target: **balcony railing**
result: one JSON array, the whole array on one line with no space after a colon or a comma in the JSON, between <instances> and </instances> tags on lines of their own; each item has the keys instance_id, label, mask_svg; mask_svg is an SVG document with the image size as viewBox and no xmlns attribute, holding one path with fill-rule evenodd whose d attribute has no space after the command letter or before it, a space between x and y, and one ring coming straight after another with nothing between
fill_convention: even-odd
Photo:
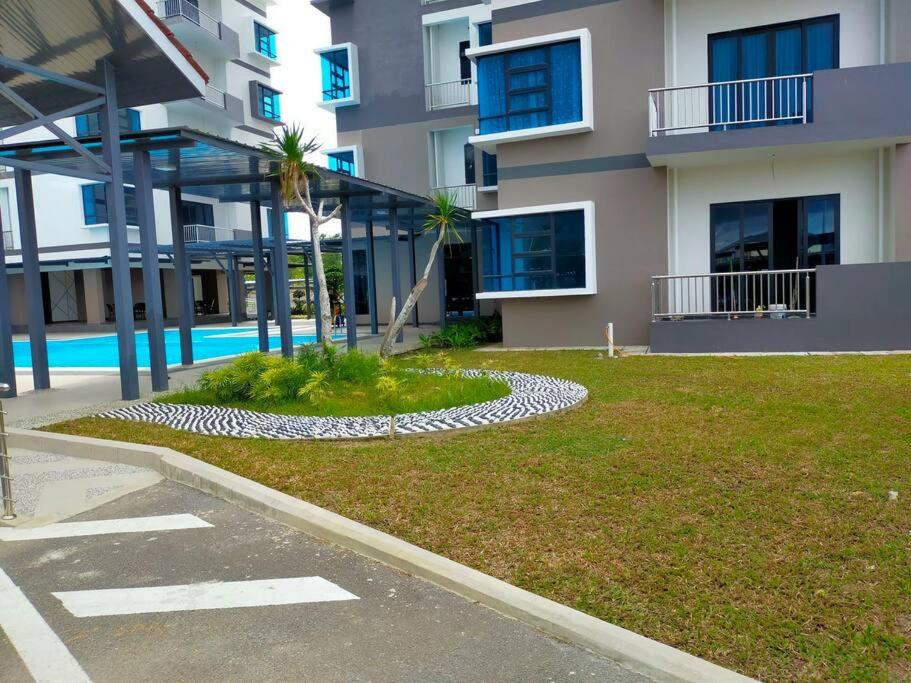
<instances>
[{"instance_id":1,"label":"balcony railing","mask_svg":"<svg viewBox=\"0 0 911 683\"><path fill-rule=\"evenodd\" d=\"M432 188L434 193L443 193L453 197L455 205L463 209L472 210L476 209L476 201L477 189L475 184L467 184L463 185L447 186L436 187Z\"/></svg>"},{"instance_id":2,"label":"balcony railing","mask_svg":"<svg viewBox=\"0 0 911 683\"><path fill-rule=\"evenodd\" d=\"M424 6L441 2L446 1L444 0L420 0L421 7L422 6Z\"/></svg>"},{"instance_id":3,"label":"balcony railing","mask_svg":"<svg viewBox=\"0 0 911 683\"><path fill-rule=\"evenodd\" d=\"M428 84L425 87L427 110L434 110L469 105L471 100L471 79L463 79L454 81Z\"/></svg>"},{"instance_id":4,"label":"balcony railing","mask_svg":"<svg viewBox=\"0 0 911 683\"><path fill-rule=\"evenodd\" d=\"M159 0L157 10L158 16L165 18L182 17L199 26L219 39L221 38L221 22L209 15L187 0Z\"/></svg>"},{"instance_id":5,"label":"balcony railing","mask_svg":"<svg viewBox=\"0 0 911 683\"><path fill-rule=\"evenodd\" d=\"M184 242L190 244L194 243L217 242L252 239L252 231L241 230L211 226L199 224L189 224L184 226Z\"/></svg>"},{"instance_id":6,"label":"balcony railing","mask_svg":"<svg viewBox=\"0 0 911 683\"><path fill-rule=\"evenodd\" d=\"M3 231L3 242L4 248L10 250L14 248L13 232L9 231Z\"/></svg>"},{"instance_id":7,"label":"balcony railing","mask_svg":"<svg viewBox=\"0 0 911 683\"><path fill-rule=\"evenodd\" d=\"M704 132L775 125L807 123L812 110L812 74L793 75L653 89L649 91L649 129L651 137L672 133Z\"/></svg>"},{"instance_id":8,"label":"balcony railing","mask_svg":"<svg viewBox=\"0 0 911 683\"><path fill-rule=\"evenodd\" d=\"M203 98L205 101L222 109L226 109L226 93L223 91L211 85L206 84L205 94Z\"/></svg>"},{"instance_id":9,"label":"balcony railing","mask_svg":"<svg viewBox=\"0 0 911 683\"><path fill-rule=\"evenodd\" d=\"M813 286L815 282L815 269L793 269L687 275L652 276L652 321L672 320L726 318L766 318L779 319L810 316L815 307Z\"/></svg>"}]
</instances>

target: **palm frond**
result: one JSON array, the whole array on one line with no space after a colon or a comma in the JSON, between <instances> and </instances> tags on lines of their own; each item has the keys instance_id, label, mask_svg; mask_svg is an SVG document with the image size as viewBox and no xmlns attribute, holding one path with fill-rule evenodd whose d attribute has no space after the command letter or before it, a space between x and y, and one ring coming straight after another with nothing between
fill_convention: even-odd
<instances>
[{"instance_id":1,"label":"palm frond","mask_svg":"<svg viewBox=\"0 0 911 683\"><path fill-rule=\"evenodd\" d=\"M433 193L428 197L433 206L433 210L427 216L423 225L423 232L430 232L439 231L444 240L448 240L454 235L461 242L462 238L457 229L458 223L467 217L467 212L457 204L456 193L440 190Z\"/></svg>"},{"instance_id":2,"label":"palm frond","mask_svg":"<svg viewBox=\"0 0 911 683\"><path fill-rule=\"evenodd\" d=\"M297 124L282 127L269 142L260 144L260 149L270 157L277 161L279 166L278 171L270 175L279 178L283 199L288 206L294 201L297 189L308 179L319 175L316 166L307 160L307 156L321 148L316 137L306 138L302 127Z\"/></svg>"}]
</instances>

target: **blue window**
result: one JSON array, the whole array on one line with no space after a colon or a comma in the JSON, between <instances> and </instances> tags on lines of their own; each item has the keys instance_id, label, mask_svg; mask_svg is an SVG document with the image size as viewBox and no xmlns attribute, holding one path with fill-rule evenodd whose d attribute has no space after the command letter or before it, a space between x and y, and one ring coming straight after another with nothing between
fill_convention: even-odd
<instances>
[{"instance_id":1,"label":"blue window","mask_svg":"<svg viewBox=\"0 0 911 683\"><path fill-rule=\"evenodd\" d=\"M267 235L271 237L272 235L272 209L267 207L266 210L266 221ZM289 227L288 212L283 213L283 231L286 238L289 236Z\"/></svg>"},{"instance_id":2,"label":"blue window","mask_svg":"<svg viewBox=\"0 0 911 683\"><path fill-rule=\"evenodd\" d=\"M485 22L477 24L478 34L479 46L487 46L493 44L492 29L492 22Z\"/></svg>"},{"instance_id":3,"label":"blue window","mask_svg":"<svg viewBox=\"0 0 911 683\"><path fill-rule=\"evenodd\" d=\"M497 158L496 154L490 154L486 152L482 152L482 159L483 187L493 187L498 184L497 169Z\"/></svg>"},{"instance_id":4,"label":"blue window","mask_svg":"<svg viewBox=\"0 0 911 683\"><path fill-rule=\"evenodd\" d=\"M491 134L581 121L583 117L580 40L566 42L480 57L478 61L479 116L480 134Z\"/></svg>"},{"instance_id":5,"label":"blue window","mask_svg":"<svg viewBox=\"0 0 911 683\"><path fill-rule=\"evenodd\" d=\"M270 29L254 21L255 44L257 52L262 55L273 59L277 59L276 37L276 33Z\"/></svg>"},{"instance_id":6,"label":"blue window","mask_svg":"<svg viewBox=\"0 0 911 683\"><path fill-rule=\"evenodd\" d=\"M92 113L79 115L75 116L76 132L77 136L93 136L100 135L101 130L100 125L100 115L97 111ZM133 132L141 130L141 115L139 111L134 109L120 109L118 113L120 132Z\"/></svg>"},{"instance_id":7,"label":"blue window","mask_svg":"<svg viewBox=\"0 0 911 683\"><path fill-rule=\"evenodd\" d=\"M483 221L481 242L483 290L487 292L503 292L582 288L586 286L585 243L585 222L584 211L577 210L545 214L515 216Z\"/></svg>"},{"instance_id":8,"label":"blue window","mask_svg":"<svg viewBox=\"0 0 911 683\"><path fill-rule=\"evenodd\" d=\"M839 19L837 15L763 27L713 34L708 37L709 55L709 82L715 83L808 74L818 70L839 68ZM710 93L713 130L802 123L804 112L803 79L795 77L713 86ZM807 80L807 120L812 120L812 80Z\"/></svg>"},{"instance_id":9,"label":"blue window","mask_svg":"<svg viewBox=\"0 0 911 683\"><path fill-rule=\"evenodd\" d=\"M276 121L281 121L280 100L280 93L262 84L257 84L257 97L260 117Z\"/></svg>"},{"instance_id":10,"label":"blue window","mask_svg":"<svg viewBox=\"0 0 911 683\"><path fill-rule=\"evenodd\" d=\"M348 48L339 49L321 53L322 77L322 101L331 101L349 98L352 94L351 89L351 78Z\"/></svg>"},{"instance_id":11,"label":"blue window","mask_svg":"<svg viewBox=\"0 0 911 683\"><path fill-rule=\"evenodd\" d=\"M201 202L183 200L181 204L182 218L184 225L196 225L215 226L213 205Z\"/></svg>"},{"instance_id":12,"label":"blue window","mask_svg":"<svg viewBox=\"0 0 911 683\"><path fill-rule=\"evenodd\" d=\"M353 150L334 152L327 154L328 160L328 166L330 170L340 173L352 176L356 176L355 167L355 154Z\"/></svg>"},{"instance_id":13,"label":"blue window","mask_svg":"<svg viewBox=\"0 0 911 683\"><path fill-rule=\"evenodd\" d=\"M84 214L85 225L105 224L109 222L107 209L106 190L104 183L95 183L81 186ZM138 214L136 205L135 188L124 185L126 220L127 225L138 225Z\"/></svg>"}]
</instances>

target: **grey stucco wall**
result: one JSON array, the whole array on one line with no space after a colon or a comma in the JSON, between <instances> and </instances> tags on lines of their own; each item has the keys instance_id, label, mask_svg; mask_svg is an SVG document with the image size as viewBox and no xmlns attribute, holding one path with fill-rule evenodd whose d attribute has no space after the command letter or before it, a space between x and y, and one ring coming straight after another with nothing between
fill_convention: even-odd
<instances>
[{"instance_id":1,"label":"grey stucco wall","mask_svg":"<svg viewBox=\"0 0 911 683\"><path fill-rule=\"evenodd\" d=\"M778 320L765 319L665 321L651 323L651 351L657 353L754 352L830 352L911 350L911 262L825 266L817 269L817 313L815 317Z\"/></svg>"},{"instance_id":2,"label":"grey stucco wall","mask_svg":"<svg viewBox=\"0 0 911 683\"><path fill-rule=\"evenodd\" d=\"M422 17L430 7L439 11L451 7L449 2L422 7L417 0L359 0L352 2L329 5L333 44L351 42L358 46L360 105L336 109L337 131L344 132L468 115L476 111L476 106L426 112ZM452 7L481 3L454 3Z\"/></svg>"}]
</instances>

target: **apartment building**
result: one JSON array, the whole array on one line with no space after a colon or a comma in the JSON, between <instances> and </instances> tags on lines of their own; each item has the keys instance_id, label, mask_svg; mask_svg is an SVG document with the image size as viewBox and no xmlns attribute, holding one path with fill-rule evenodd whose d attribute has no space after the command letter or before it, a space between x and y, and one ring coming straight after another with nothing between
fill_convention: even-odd
<instances>
[{"instance_id":1,"label":"apartment building","mask_svg":"<svg viewBox=\"0 0 911 683\"><path fill-rule=\"evenodd\" d=\"M208 76L205 97L120 111L122 134L140 130L186 127L249 144L258 144L271 138L273 128L281 122L280 93L271 86L271 68L278 64L279 52L277 30L268 22L267 9L275 0L147 0L148 7L191 54ZM33 181L46 322L60 326L73 323L101 328L113 321L114 311L104 185L61 176L36 175ZM186 242L219 241L249 237L252 219L247 205L224 203L185 192L181 201ZM21 263L15 188L11 174L0 181L0 218L10 277L13 329L23 329L26 322L24 281L17 263ZM220 316L228 313L228 280L225 262L195 262L192 267L197 316ZM167 191L154 191L157 238L160 246L172 243L169 198ZM99 134L98 114L87 114L57 122L66 132L79 138ZM177 299L173 267L169 261L162 261L162 284L166 317L176 317ZM138 251L133 257L132 284L137 318L142 321L143 289ZM128 185L126 192L129 241L139 243L134 194ZM51 137L41 128L8 142L39 140Z\"/></svg>"},{"instance_id":2,"label":"apartment building","mask_svg":"<svg viewBox=\"0 0 911 683\"><path fill-rule=\"evenodd\" d=\"M911 4L898 0L489 0L311 0L332 18L332 44L319 52L323 81L322 103L336 113L339 149L327 151L334 167L417 193L448 187L476 220L468 241L447 252L444 305L448 315L465 313L462 301L468 281L474 312L500 311L507 347L600 346L609 321L620 344L651 344L654 351L803 351L911 349L911 174L911 52L902 37L911 26Z\"/></svg>"}]
</instances>

